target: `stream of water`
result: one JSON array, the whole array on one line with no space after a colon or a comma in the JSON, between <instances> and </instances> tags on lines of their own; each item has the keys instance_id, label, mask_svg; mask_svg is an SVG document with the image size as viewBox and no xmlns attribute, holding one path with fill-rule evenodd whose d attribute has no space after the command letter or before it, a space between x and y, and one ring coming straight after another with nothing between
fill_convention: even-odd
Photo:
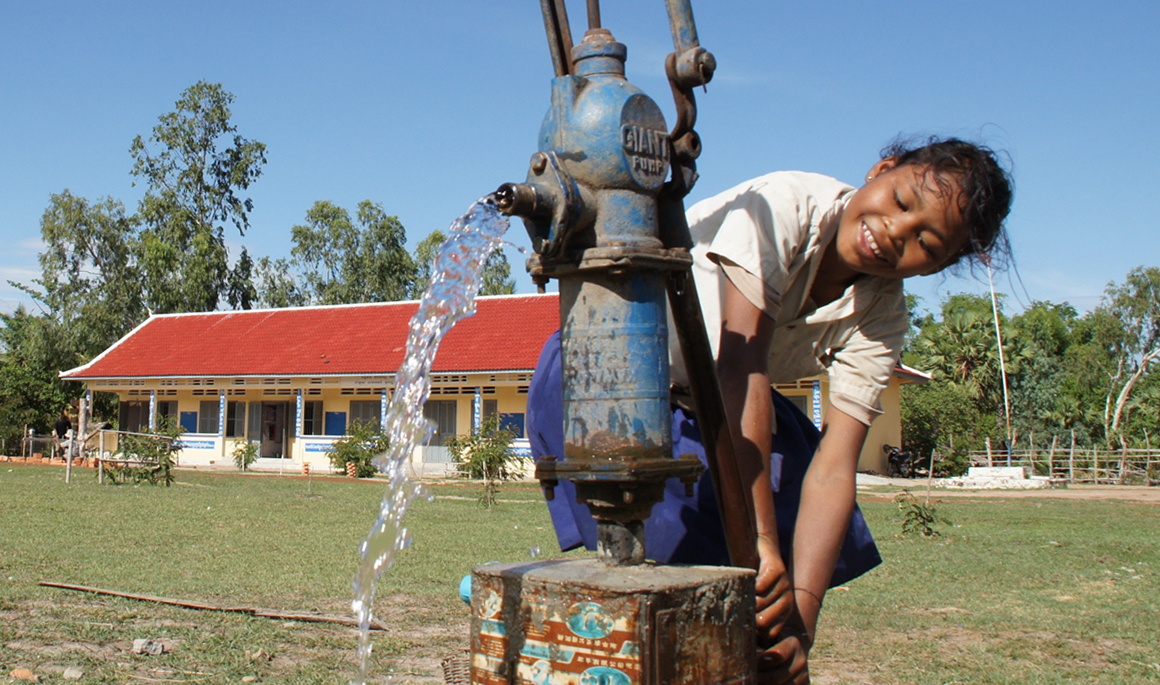
<instances>
[{"instance_id":1,"label":"stream of water","mask_svg":"<svg viewBox=\"0 0 1160 685\"><path fill-rule=\"evenodd\" d=\"M365 685L373 645L370 634L376 580L393 565L396 552L410 545L410 534L402 524L402 519L410 503L423 492L422 486L406 478L406 467L415 447L425 443L432 430L422 411L430 390L430 372L440 341L456 322L475 313L474 301L482 284L482 269L489 255L501 245L509 223L488 196L474 203L467 212L453 223L432 267L432 278L409 325L405 359L399 369L384 428L389 438L389 449L375 459L380 471L386 474L388 483L375 524L360 547L361 564L355 576L352 607L359 621L359 673L352 685Z\"/></svg>"}]
</instances>

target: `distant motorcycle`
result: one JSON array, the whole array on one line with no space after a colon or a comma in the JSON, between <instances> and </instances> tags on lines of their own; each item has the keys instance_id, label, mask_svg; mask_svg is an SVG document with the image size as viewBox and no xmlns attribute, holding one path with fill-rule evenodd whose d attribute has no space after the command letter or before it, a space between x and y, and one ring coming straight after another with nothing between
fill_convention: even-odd
<instances>
[{"instance_id":1,"label":"distant motorcycle","mask_svg":"<svg viewBox=\"0 0 1160 685\"><path fill-rule=\"evenodd\" d=\"M887 477L914 478L926 475L922 470L922 460L920 456L902 451L899 447L883 444L883 450L887 455Z\"/></svg>"}]
</instances>

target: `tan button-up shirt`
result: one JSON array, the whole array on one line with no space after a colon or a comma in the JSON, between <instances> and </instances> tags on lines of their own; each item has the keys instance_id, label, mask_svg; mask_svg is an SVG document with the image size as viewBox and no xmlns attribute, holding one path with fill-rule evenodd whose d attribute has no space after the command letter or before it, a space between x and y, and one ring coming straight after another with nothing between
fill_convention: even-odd
<instances>
[{"instance_id":1,"label":"tan button-up shirt","mask_svg":"<svg viewBox=\"0 0 1160 685\"><path fill-rule=\"evenodd\" d=\"M768 368L771 383L790 382L828 372L830 404L868 425L881 412L880 395L897 363L908 323L901 280L864 276L855 281L837 300L817 308L809 296L824 250L835 237L846 200L855 189L830 177L802 172L775 172L742 184L690 207L687 214L693 239L694 275L710 340L716 356L720 336L722 279L728 278L747 299L776 322ZM671 336L673 384L688 384L675 338Z\"/></svg>"}]
</instances>

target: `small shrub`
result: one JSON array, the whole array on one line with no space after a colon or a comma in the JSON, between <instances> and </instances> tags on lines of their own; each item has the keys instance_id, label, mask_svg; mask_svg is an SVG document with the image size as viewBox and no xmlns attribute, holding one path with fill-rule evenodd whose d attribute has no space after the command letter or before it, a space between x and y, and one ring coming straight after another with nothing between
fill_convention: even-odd
<instances>
[{"instance_id":1,"label":"small shrub","mask_svg":"<svg viewBox=\"0 0 1160 685\"><path fill-rule=\"evenodd\" d=\"M894 497L903 516L902 535L908 535L916 532L925 537L938 537L940 533L935 526L940 523L951 525L950 521L938 514L936 506L928 501L922 503L907 490Z\"/></svg>"},{"instance_id":2,"label":"small shrub","mask_svg":"<svg viewBox=\"0 0 1160 685\"><path fill-rule=\"evenodd\" d=\"M373 458L389 449L389 441L388 436L372 423L357 421L351 424L347 436L335 442L329 456L332 467L340 471L345 471L347 463L355 463L356 478L370 478L375 476L378 471Z\"/></svg>"},{"instance_id":3,"label":"small shrub","mask_svg":"<svg viewBox=\"0 0 1160 685\"><path fill-rule=\"evenodd\" d=\"M232 453L233 460L236 467L240 470L244 471L257 460L258 456L259 446L258 442L252 442L245 440L240 440L235 442L235 446Z\"/></svg>"},{"instance_id":4,"label":"small shrub","mask_svg":"<svg viewBox=\"0 0 1160 685\"><path fill-rule=\"evenodd\" d=\"M955 477L965 475L971 464L970 454L965 450L957 449L956 450L939 451L934 464L934 476L938 478Z\"/></svg>"},{"instance_id":5,"label":"small shrub","mask_svg":"<svg viewBox=\"0 0 1160 685\"><path fill-rule=\"evenodd\" d=\"M448 440L446 444L455 462L466 476L484 481L484 488L479 501L489 508L496 502L500 483L518 477L521 473L519 466L519 459L512 447L514 436L513 432L499 428L499 418L494 416L482 423L478 431L466 436L454 436Z\"/></svg>"},{"instance_id":6,"label":"small shrub","mask_svg":"<svg viewBox=\"0 0 1160 685\"><path fill-rule=\"evenodd\" d=\"M131 481L135 483L148 482L155 485L159 483L170 486L174 481L173 469L174 465L173 454L179 449L177 445L178 438L184 430L169 417L160 417L157 427L147 435L120 435L118 441L118 454L121 458L139 461L141 465L130 465L110 472L110 482L121 484Z\"/></svg>"}]
</instances>

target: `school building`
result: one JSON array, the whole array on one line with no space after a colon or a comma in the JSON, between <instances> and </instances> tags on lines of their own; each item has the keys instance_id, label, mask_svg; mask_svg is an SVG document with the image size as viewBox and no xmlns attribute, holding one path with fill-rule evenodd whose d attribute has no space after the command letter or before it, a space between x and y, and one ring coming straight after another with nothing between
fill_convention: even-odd
<instances>
[{"instance_id":1,"label":"school building","mask_svg":"<svg viewBox=\"0 0 1160 685\"><path fill-rule=\"evenodd\" d=\"M234 448L244 440L259 444L256 469L298 471L307 463L315 473L330 470L328 451L354 421L383 424L398 370L403 361L410 320L419 307L417 301L152 316L88 364L61 373L62 378L85 383L89 392L114 392L120 400L119 431L139 432L154 428L161 417L170 417L184 428L177 457L181 466L232 465ZM431 392L423 411L436 427L429 444L416 450L411 464L423 472L446 470L449 459L444 444L448 436L470 433L481 421L494 415L517 435L516 449L527 453L525 422L529 382L544 341L559 327L558 294L479 297L475 316L459 321L441 343L430 374ZM873 426L858 468L886 473L882 444L900 445L899 384L923 380L922 374L900 368L883 398L885 413ZM826 407L825 377L777 387L819 423Z\"/></svg>"}]
</instances>

